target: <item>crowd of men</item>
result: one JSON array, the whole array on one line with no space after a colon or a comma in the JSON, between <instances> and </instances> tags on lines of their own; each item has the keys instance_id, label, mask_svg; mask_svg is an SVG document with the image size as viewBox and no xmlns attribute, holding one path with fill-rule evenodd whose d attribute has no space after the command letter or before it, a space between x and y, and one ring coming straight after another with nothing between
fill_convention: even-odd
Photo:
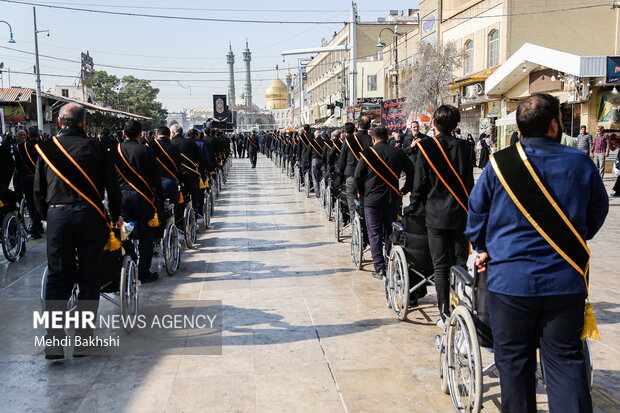
<instances>
[{"instance_id":1,"label":"crowd of men","mask_svg":"<svg viewBox=\"0 0 620 413\"><path fill-rule=\"evenodd\" d=\"M356 212L356 200L360 200L374 266L373 277L386 281L386 258L389 254L392 224L400 214L423 218L433 267L440 319L437 324L442 327L450 313L449 273L451 266L466 264L471 246L477 255L475 266L488 274L490 326L493 332L496 365L500 375L503 412L536 412L536 349L540 348L545 364L550 411L591 412L592 406L581 339L585 321L588 286L589 254L586 244L602 226L608 212L609 202L599 171L586 152L561 144L562 118L558 99L547 94L536 94L524 100L517 110L517 122L522 136L506 149L488 154L482 174L475 186L473 170L476 163L474 139L460 136L458 108L442 104L432 115L433 136L421 134L419 123L413 122L402 135L378 126L371 130L371 119L363 115L357 126L347 123L327 136L306 126L298 131L270 134L261 150L268 156L274 153L299 166L301 175L311 174L313 193L319 198L321 176L326 173L345 191L350 217ZM606 152L601 143L593 146L594 154ZM409 195L407 206L402 208L404 195Z\"/></svg>"},{"instance_id":2,"label":"crowd of men","mask_svg":"<svg viewBox=\"0 0 620 413\"><path fill-rule=\"evenodd\" d=\"M211 128L191 129L185 133L179 125L163 126L146 134L140 122L133 120L127 121L121 130L111 134L109 129L104 129L96 136L87 134L86 111L80 104L68 103L59 110L57 135L41 140L36 127L16 132L17 140L4 139L0 145L0 195L6 196L3 203L11 206L7 200L25 197L32 221L31 238L42 238L44 231L42 220L46 222L48 276L43 295L51 310L65 308L75 283L79 285L78 308L96 312L104 268L104 250L118 249L120 245L115 232L126 222L134 222L134 235L138 241L138 278L143 284L157 280L158 274L151 272L154 242L163 232L163 208L166 201L176 205L176 220L182 219L184 204L191 199L198 218L206 212L203 205L205 185L209 178L230 154L230 141L224 132ZM48 346L45 351L46 359L63 358L63 349L57 346ZM60 340L65 334L63 330L49 329L46 337ZM75 333L86 338L94 333L90 329Z\"/></svg>"}]
</instances>

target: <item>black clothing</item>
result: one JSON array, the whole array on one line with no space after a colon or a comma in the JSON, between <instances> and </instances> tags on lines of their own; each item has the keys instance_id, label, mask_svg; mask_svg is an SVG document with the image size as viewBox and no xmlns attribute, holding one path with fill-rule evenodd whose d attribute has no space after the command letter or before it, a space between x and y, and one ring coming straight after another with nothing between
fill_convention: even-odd
<instances>
[{"instance_id":1,"label":"black clothing","mask_svg":"<svg viewBox=\"0 0 620 413\"><path fill-rule=\"evenodd\" d=\"M577 413L592 412L592 402L586 372L582 341L580 339L584 321L584 306L585 298L583 294L530 297L518 297L489 292L489 312L494 344L496 366L502 379L501 388L501 412L516 412L533 413L537 412L536 393L536 380L535 376L537 365L536 348L540 348L541 356L544 361L546 386L550 411ZM511 274L517 278L523 274Z\"/></svg>"},{"instance_id":2,"label":"black clothing","mask_svg":"<svg viewBox=\"0 0 620 413\"><path fill-rule=\"evenodd\" d=\"M316 159L323 160L323 149L325 145L325 143L322 137L318 136L319 137L312 137L310 141L311 143L310 152L311 154L310 159L312 160Z\"/></svg>"},{"instance_id":3,"label":"black clothing","mask_svg":"<svg viewBox=\"0 0 620 413\"><path fill-rule=\"evenodd\" d=\"M98 138L99 141L104 148L104 149L109 150L116 147L119 143L115 138L109 135L104 135Z\"/></svg>"},{"instance_id":4,"label":"black clothing","mask_svg":"<svg viewBox=\"0 0 620 413\"><path fill-rule=\"evenodd\" d=\"M164 197L158 165L154 154L150 147L141 144L131 139L126 139L121 145L121 149L124 157L130 165L147 183L156 196L157 200L163 201ZM130 185L119 175L120 190L134 190L134 188ZM150 194L144 194L148 196Z\"/></svg>"},{"instance_id":5,"label":"black clothing","mask_svg":"<svg viewBox=\"0 0 620 413\"><path fill-rule=\"evenodd\" d=\"M179 149L173 145L168 137L164 136L159 136L156 143L154 139L147 144L151 147L156 158L161 154L152 148L159 143L174 163L174 169L169 171L160 164L162 163L167 166L170 164L169 160L163 155L161 159L157 162L162 178L167 177L176 180L180 177L179 169L181 164L181 155ZM176 199L172 200L176 202Z\"/></svg>"},{"instance_id":6,"label":"black clothing","mask_svg":"<svg viewBox=\"0 0 620 413\"><path fill-rule=\"evenodd\" d=\"M153 216L153 211L152 207L145 198L133 190L122 190L122 209L121 213L125 222L135 222L135 228L132 232L132 236L139 238L138 265L138 274L141 279L150 276L150 269L152 261L153 251L153 245L157 232L157 228L147 226L148 222ZM159 180L161 187L161 180Z\"/></svg>"},{"instance_id":7,"label":"black clothing","mask_svg":"<svg viewBox=\"0 0 620 413\"><path fill-rule=\"evenodd\" d=\"M356 166L358 161L350 149L346 141L347 136L345 133L342 144L340 156L338 162L338 170L340 175L345 178L354 176ZM364 151L372 146L372 140L366 131L359 131L356 135Z\"/></svg>"},{"instance_id":8,"label":"black clothing","mask_svg":"<svg viewBox=\"0 0 620 413\"><path fill-rule=\"evenodd\" d=\"M4 138L6 139L0 143L0 184L8 187L11 181L13 174L15 163L11 153L11 147L9 143L8 138Z\"/></svg>"},{"instance_id":9,"label":"black clothing","mask_svg":"<svg viewBox=\"0 0 620 413\"><path fill-rule=\"evenodd\" d=\"M19 176L25 176L27 175L34 176L36 165L39 155L35 148L36 142L31 140L27 140L23 143L17 144L15 148L15 162L16 174Z\"/></svg>"},{"instance_id":10,"label":"black clothing","mask_svg":"<svg viewBox=\"0 0 620 413\"><path fill-rule=\"evenodd\" d=\"M414 182L411 197L412 207L421 204L425 206L427 227L443 229L458 229L463 231L466 225L467 213L444 185L430 166L423 154L419 151L414 168ZM473 149L467 141L443 134L439 134L437 138L450 161L463 182L468 193L470 192L474 184L473 173Z\"/></svg>"},{"instance_id":11,"label":"black clothing","mask_svg":"<svg viewBox=\"0 0 620 413\"><path fill-rule=\"evenodd\" d=\"M411 160L415 163L415 158L417 155L418 150L417 146L411 147L412 142L417 139L425 139L430 137L420 132L415 137L410 133L406 135L403 139L403 149L408 156L410 156Z\"/></svg>"},{"instance_id":12,"label":"black clothing","mask_svg":"<svg viewBox=\"0 0 620 413\"><path fill-rule=\"evenodd\" d=\"M368 164L362 157L356 167L354 175L359 193L364 197L364 207L384 207L387 205L399 205L402 201L402 195L395 192ZM374 150L379 156L388 166L396 176L400 177L403 171L406 175L406 181L402 189L402 193L407 193L411 191L413 181L412 178L412 163L400 148L391 147L386 141L379 141L371 149L367 149L364 153L365 158L371 160L371 156L370 151ZM373 165L374 169L379 170L377 165ZM386 175L385 179L390 179Z\"/></svg>"},{"instance_id":13,"label":"black clothing","mask_svg":"<svg viewBox=\"0 0 620 413\"><path fill-rule=\"evenodd\" d=\"M480 155L479 153L478 167L481 169L484 169L489 161L490 149L486 141L487 140L483 138L479 141L481 145Z\"/></svg>"},{"instance_id":14,"label":"black clothing","mask_svg":"<svg viewBox=\"0 0 620 413\"><path fill-rule=\"evenodd\" d=\"M87 137L85 131L79 127L73 127L60 130L57 140L62 146L90 178L103 198L104 188L107 192L108 208L112 222L116 222L120 214L121 196L117 175L110 153L105 151L98 141ZM39 158L36 169L34 187L34 202L44 219L47 214L49 206L56 204L72 204L84 202L84 199L67 184ZM55 145L51 141L44 144ZM100 216L99 221L103 222Z\"/></svg>"}]
</instances>

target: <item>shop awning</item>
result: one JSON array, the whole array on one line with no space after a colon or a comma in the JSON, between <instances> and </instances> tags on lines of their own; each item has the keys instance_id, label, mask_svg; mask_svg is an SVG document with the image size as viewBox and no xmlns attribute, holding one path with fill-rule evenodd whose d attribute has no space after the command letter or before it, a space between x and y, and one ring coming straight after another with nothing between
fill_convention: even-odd
<instances>
[{"instance_id":1,"label":"shop awning","mask_svg":"<svg viewBox=\"0 0 620 413\"><path fill-rule=\"evenodd\" d=\"M496 120L495 123L496 126L504 126L515 125L517 124L516 119L516 110L511 112L503 117Z\"/></svg>"}]
</instances>

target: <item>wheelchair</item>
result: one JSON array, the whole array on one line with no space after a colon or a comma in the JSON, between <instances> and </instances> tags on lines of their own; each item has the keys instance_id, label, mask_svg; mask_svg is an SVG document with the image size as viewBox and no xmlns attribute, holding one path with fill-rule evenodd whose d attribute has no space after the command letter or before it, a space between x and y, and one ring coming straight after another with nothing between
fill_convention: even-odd
<instances>
[{"instance_id":1,"label":"wheelchair","mask_svg":"<svg viewBox=\"0 0 620 413\"><path fill-rule=\"evenodd\" d=\"M184 195L185 200L183 214L183 228L185 244L188 249L194 248L196 242L197 236L197 225L196 214L192 202L191 195Z\"/></svg>"},{"instance_id":2,"label":"wheelchair","mask_svg":"<svg viewBox=\"0 0 620 413\"><path fill-rule=\"evenodd\" d=\"M321 194L321 196L323 199L322 203L326 217L330 222L333 218L334 203L332 195L332 181L331 177L324 177L324 180L321 182L324 182Z\"/></svg>"},{"instance_id":3,"label":"wheelchair","mask_svg":"<svg viewBox=\"0 0 620 413\"><path fill-rule=\"evenodd\" d=\"M296 162L294 166L294 170L295 188L296 186L298 192L302 192L302 186L301 171L299 162Z\"/></svg>"},{"instance_id":4,"label":"wheelchair","mask_svg":"<svg viewBox=\"0 0 620 413\"><path fill-rule=\"evenodd\" d=\"M350 222L350 216L344 186L337 185L337 181L332 181L330 188L333 198L333 210L332 214L334 222L335 236L337 242L342 242L344 237L343 234L345 228Z\"/></svg>"},{"instance_id":5,"label":"wheelchair","mask_svg":"<svg viewBox=\"0 0 620 413\"><path fill-rule=\"evenodd\" d=\"M325 195L326 189L326 178L325 174L323 174L320 181L319 186L319 202L322 208L325 209L326 199Z\"/></svg>"},{"instance_id":6,"label":"wheelchair","mask_svg":"<svg viewBox=\"0 0 620 413\"><path fill-rule=\"evenodd\" d=\"M450 273L450 299L451 315L446 321L442 335L436 337L439 354L439 368L441 388L446 394L450 394L454 408L459 412L479 413L482 408L483 375L492 371L495 366L493 362L487 366L482 366L481 348L493 349L493 341L489 318L488 305L487 272L480 272L473 266L473 277L465 266L452 266ZM583 347L589 384L592 389L592 362L589 339L583 340ZM544 360L538 351L539 366L535 377L544 384L545 380Z\"/></svg>"},{"instance_id":7,"label":"wheelchair","mask_svg":"<svg viewBox=\"0 0 620 413\"><path fill-rule=\"evenodd\" d=\"M392 222L393 231L391 235L392 247L387 261L386 281L385 285L386 291L386 306L392 309L400 320L405 320L408 314L417 304L418 299L427 294L427 286L434 286L434 270L426 233L425 218L404 215L401 222Z\"/></svg>"},{"instance_id":8,"label":"wheelchair","mask_svg":"<svg viewBox=\"0 0 620 413\"><path fill-rule=\"evenodd\" d=\"M104 275L100 289L100 296L119 307L121 316L126 319L139 315L139 284L137 262L138 241L132 238L131 233L127 234L122 230L114 230L117 236L120 232L121 242L121 249L114 251L105 251L104 256ZM67 311L73 311L77 307L79 292L79 286L75 282L67 305ZM40 299L43 310L45 310L45 291L49 270L47 265L41 278ZM132 323L123 323L123 327L126 332L131 332L133 328Z\"/></svg>"},{"instance_id":9,"label":"wheelchair","mask_svg":"<svg viewBox=\"0 0 620 413\"><path fill-rule=\"evenodd\" d=\"M304 191L306 198L310 198L311 192L311 184L310 171L308 167L304 175Z\"/></svg>"},{"instance_id":10,"label":"wheelchair","mask_svg":"<svg viewBox=\"0 0 620 413\"><path fill-rule=\"evenodd\" d=\"M161 238L155 243L155 253L163 257L164 267L169 276L173 276L180 266L181 256L181 249L178 229L175 223L175 214L174 212L175 204L166 200L164 206L164 215L163 213L164 223L163 231L161 234Z\"/></svg>"},{"instance_id":11,"label":"wheelchair","mask_svg":"<svg viewBox=\"0 0 620 413\"><path fill-rule=\"evenodd\" d=\"M26 196L23 196L20 202L19 207L19 213L22 218L22 225L26 233L29 234L31 233L32 223L32 218L29 211L25 197Z\"/></svg>"},{"instance_id":12,"label":"wheelchair","mask_svg":"<svg viewBox=\"0 0 620 413\"><path fill-rule=\"evenodd\" d=\"M363 258L364 254L369 248L367 232L365 222L363 215L363 207L360 201L356 199L355 204L356 209L355 214L351 221L351 239L350 243L351 251L351 256L352 262L357 269L361 270L363 262Z\"/></svg>"},{"instance_id":13,"label":"wheelchair","mask_svg":"<svg viewBox=\"0 0 620 413\"><path fill-rule=\"evenodd\" d=\"M20 257L25 255L26 249L26 242L28 238L28 233L23 216L20 211L19 199L13 191L6 189L2 194L3 204L0 208L0 221L2 224L0 228L0 240L5 258L10 262L14 262Z\"/></svg>"}]
</instances>

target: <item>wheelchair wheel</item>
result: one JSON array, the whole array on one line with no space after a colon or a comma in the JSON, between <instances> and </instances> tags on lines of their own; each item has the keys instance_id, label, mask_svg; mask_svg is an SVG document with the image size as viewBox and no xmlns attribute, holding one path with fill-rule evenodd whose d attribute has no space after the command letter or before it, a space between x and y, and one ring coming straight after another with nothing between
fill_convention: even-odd
<instances>
[{"instance_id":1,"label":"wheelchair wheel","mask_svg":"<svg viewBox=\"0 0 620 413\"><path fill-rule=\"evenodd\" d=\"M480 413L482 402L482 370L480 349L476 329L471 315L468 309L463 306L456 306L448 322L446 350L448 383L449 390L454 407L458 412Z\"/></svg>"},{"instance_id":2,"label":"wheelchair wheel","mask_svg":"<svg viewBox=\"0 0 620 413\"><path fill-rule=\"evenodd\" d=\"M333 217L332 216L333 208L332 204L331 187L330 185L327 185L324 191L324 209L327 219L331 221Z\"/></svg>"},{"instance_id":3,"label":"wheelchair wheel","mask_svg":"<svg viewBox=\"0 0 620 413\"><path fill-rule=\"evenodd\" d=\"M409 297L410 283L408 271L408 267L404 250L400 245L393 245L389 258L387 272L387 291L389 298L389 305L396 314L400 320L405 320L409 311Z\"/></svg>"},{"instance_id":4,"label":"wheelchair wheel","mask_svg":"<svg viewBox=\"0 0 620 413\"><path fill-rule=\"evenodd\" d=\"M310 198L310 176L308 172L306 172L304 176L304 187L306 198Z\"/></svg>"},{"instance_id":5,"label":"wheelchair wheel","mask_svg":"<svg viewBox=\"0 0 620 413\"><path fill-rule=\"evenodd\" d=\"M27 208L26 201L25 197L22 197L19 207L19 217L21 217L21 220L22 226L25 232L29 234L31 232L32 224L32 218L30 215L29 209Z\"/></svg>"},{"instance_id":6,"label":"wheelchair wheel","mask_svg":"<svg viewBox=\"0 0 620 413\"><path fill-rule=\"evenodd\" d=\"M448 371L447 363L446 348L445 344L446 340L446 333L445 328L441 335L436 336L438 350L439 352L439 365L440 385L441 391L446 394L450 394L449 392L448 379L447 371Z\"/></svg>"},{"instance_id":7,"label":"wheelchair wheel","mask_svg":"<svg viewBox=\"0 0 620 413\"><path fill-rule=\"evenodd\" d=\"M301 192L301 184L302 186L300 172L298 168L295 168L294 174L295 184L296 187L298 192Z\"/></svg>"},{"instance_id":8,"label":"wheelchair wheel","mask_svg":"<svg viewBox=\"0 0 620 413\"><path fill-rule=\"evenodd\" d=\"M197 238L197 227L196 216L193 208L191 205L187 204L184 211L183 223L184 225L184 235L186 246L189 250L193 248Z\"/></svg>"},{"instance_id":9,"label":"wheelchair wheel","mask_svg":"<svg viewBox=\"0 0 620 413\"><path fill-rule=\"evenodd\" d=\"M218 169L217 174L218 180L217 178L218 192L218 197L221 192L223 184L223 180L222 173L221 169Z\"/></svg>"},{"instance_id":10,"label":"wheelchair wheel","mask_svg":"<svg viewBox=\"0 0 620 413\"><path fill-rule=\"evenodd\" d=\"M136 262L128 255L125 255L123 259L120 278L120 286L119 297L120 311L123 318L128 317L137 316L139 309L139 286ZM129 332L134 328L127 322L124 326L125 332Z\"/></svg>"},{"instance_id":11,"label":"wheelchair wheel","mask_svg":"<svg viewBox=\"0 0 620 413\"><path fill-rule=\"evenodd\" d=\"M46 266L43 273L41 281L40 292L40 301L42 310L44 311L46 310L45 303L45 291L48 278L49 268ZM71 294L67 303L67 311L73 311L77 306L78 296L79 292L79 288L77 284L74 284L72 288Z\"/></svg>"},{"instance_id":12,"label":"wheelchair wheel","mask_svg":"<svg viewBox=\"0 0 620 413\"><path fill-rule=\"evenodd\" d=\"M325 195L325 189L326 187L325 182L322 178L320 182L319 197L319 202L322 208L325 209L325 204L326 200Z\"/></svg>"},{"instance_id":13,"label":"wheelchair wheel","mask_svg":"<svg viewBox=\"0 0 620 413\"><path fill-rule=\"evenodd\" d=\"M218 174L214 174L213 176L212 174L212 182L211 180L212 188L212 195L215 199L216 198L219 196L219 192L218 179L219 178Z\"/></svg>"},{"instance_id":14,"label":"wheelchair wheel","mask_svg":"<svg viewBox=\"0 0 620 413\"><path fill-rule=\"evenodd\" d=\"M358 269L362 269L363 251L364 246L363 243L363 237L360 217L356 214L353 221L352 225L351 242L351 256L354 266Z\"/></svg>"},{"instance_id":15,"label":"wheelchair wheel","mask_svg":"<svg viewBox=\"0 0 620 413\"><path fill-rule=\"evenodd\" d=\"M336 241L338 242L342 242L342 238L343 222L342 212L340 202L339 200L336 200L334 210L334 224Z\"/></svg>"},{"instance_id":16,"label":"wheelchair wheel","mask_svg":"<svg viewBox=\"0 0 620 413\"><path fill-rule=\"evenodd\" d=\"M17 260L24 246L25 242L24 234L23 234L20 221L18 217L14 212L11 212L6 214L3 220L1 236L2 247L4 255L8 261L13 262Z\"/></svg>"},{"instance_id":17,"label":"wheelchair wheel","mask_svg":"<svg viewBox=\"0 0 620 413\"><path fill-rule=\"evenodd\" d=\"M173 224L168 221L165 231L164 236L162 239L162 246L165 269L169 276L171 276L175 273L179 266L180 260L180 246L178 228Z\"/></svg>"},{"instance_id":18,"label":"wheelchair wheel","mask_svg":"<svg viewBox=\"0 0 620 413\"><path fill-rule=\"evenodd\" d=\"M204 229L208 229L210 223L211 211L210 213L211 205L210 207L211 200L211 196L209 192L205 190L205 196L203 208L202 221L201 223L204 227Z\"/></svg>"},{"instance_id":19,"label":"wheelchair wheel","mask_svg":"<svg viewBox=\"0 0 620 413\"><path fill-rule=\"evenodd\" d=\"M209 203L208 208L210 216L212 217L214 213L214 197L212 192L209 192Z\"/></svg>"}]
</instances>

